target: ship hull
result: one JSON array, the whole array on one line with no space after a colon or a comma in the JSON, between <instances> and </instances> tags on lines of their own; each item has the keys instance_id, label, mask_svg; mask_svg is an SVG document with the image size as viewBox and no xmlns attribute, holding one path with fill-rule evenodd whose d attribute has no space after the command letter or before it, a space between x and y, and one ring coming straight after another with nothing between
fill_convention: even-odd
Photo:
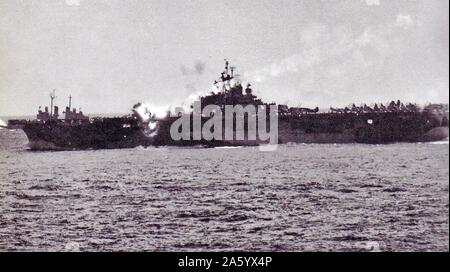
<instances>
[{"instance_id":1,"label":"ship hull","mask_svg":"<svg viewBox=\"0 0 450 272\"><path fill-rule=\"evenodd\" d=\"M300 143L353 143L380 144L400 142L414 142L435 141L447 138L449 133L447 121L448 119L441 115L431 114L421 112L417 113L408 112L400 113L391 113L386 113L343 114L327 114L307 115L297 118L285 118L280 121L279 126L279 138L281 143L293 142Z\"/></svg>"},{"instance_id":2,"label":"ship hull","mask_svg":"<svg viewBox=\"0 0 450 272\"><path fill-rule=\"evenodd\" d=\"M448 124L444 123L449 117L424 113L370 113L365 114L312 114L295 117L289 116L279 116L278 127L278 143L351 143L382 144L398 142L415 142L436 141L448 138L449 134ZM177 117L169 117L159 121L157 134L153 137L146 136L144 127L137 119L105 118L100 121L81 124L72 124L55 121L40 123L28 122L22 128L29 139L29 149L34 150L65 150L98 149L131 148L139 146L202 146L206 147L229 146L255 146L268 143L268 141L250 140L215 140L211 141L201 140L172 140L169 129ZM203 123L208 119L203 119Z\"/></svg>"},{"instance_id":3,"label":"ship hull","mask_svg":"<svg viewBox=\"0 0 450 272\"><path fill-rule=\"evenodd\" d=\"M388 112L384 113L340 114L329 113L317 114L307 114L295 117L289 116L279 116L278 121L278 144L293 143L353 143L376 144L384 144L400 142L415 142L438 141L449 137L448 118L442 115L432 114L421 112L405 112L399 113ZM189 140L181 140L175 141L171 139L170 132L170 127L177 118L169 118L162 121L159 133L154 142L155 145L193 145L216 146L257 145L266 144L270 141L248 140L246 132L244 140L197 141ZM223 126L222 130L227 129ZM205 119L202 124L207 120Z\"/></svg>"},{"instance_id":4,"label":"ship hull","mask_svg":"<svg viewBox=\"0 0 450 272\"><path fill-rule=\"evenodd\" d=\"M29 141L28 147L32 150L69 150L92 149L106 149L131 148L143 145L147 146L151 144L151 139L145 135L142 129L135 120L125 120L110 118L112 119L105 119L100 122L96 122L79 124L70 124L56 121L43 123L27 123L22 128L26 135Z\"/></svg>"}]
</instances>

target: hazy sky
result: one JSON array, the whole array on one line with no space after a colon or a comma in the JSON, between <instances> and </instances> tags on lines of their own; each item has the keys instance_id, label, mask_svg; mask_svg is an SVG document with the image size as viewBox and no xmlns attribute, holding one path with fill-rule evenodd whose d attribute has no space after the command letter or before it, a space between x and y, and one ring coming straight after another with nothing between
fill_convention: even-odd
<instances>
[{"instance_id":1,"label":"hazy sky","mask_svg":"<svg viewBox=\"0 0 450 272\"><path fill-rule=\"evenodd\" d=\"M268 102L287 103L293 106L340 106L355 102L383 102L396 99L421 103L430 102L448 102L449 76L449 9L447 0L402 1L398 0L289 0L203 0L140 0L0 0L0 115L19 115L34 114L39 105L49 104L48 93L53 89L57 90L57 105L65 107L70 93L74 98L73 104L88 113L127 113L134 103L141 101L154 105L179 104L196 94L209 91L212 83L222 70L224 57L236 66L245 83L251 81L256 94Z\"/></svg>"}]
</instances>

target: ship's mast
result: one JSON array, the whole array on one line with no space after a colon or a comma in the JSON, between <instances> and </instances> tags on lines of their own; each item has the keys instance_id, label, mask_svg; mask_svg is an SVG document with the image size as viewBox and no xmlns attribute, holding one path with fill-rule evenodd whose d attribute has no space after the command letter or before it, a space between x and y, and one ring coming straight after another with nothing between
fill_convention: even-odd
<instances>
[{"instance_id":1,"label":"ship's mast","mask_svg":"<svg viewBox=\"0 0 450 272\"><path fill-rule=\"evenodd\" d=\"M50 114L50 118L54 117L53 116L53 102L56 97L56 90L54 89L50 94L51 101L51 105L50 109L51 113Z\"/></svg>"},{"instance_id":2,"label":"ship's mast","mask_svg":"<svg viewBox=\"0 0 450 272\"><path fill-rule=\"evenodd\" d=\"M227 59L225 59L225 71L226 75L228 75L229 65L229 63Z\"/></svg>"},{"instance_id":3,"label":"ship's mast","mask_svg":"<svg viewBox=\"0 0 450 272\"><path fill-rule=\"evenodd\" d=\"M234 74L235 67L231 66L230 68L229 64L229 61L226 59L224 59L225 63L225 69L222 73L221 80L223 82L222 86L222 90L225 94L226 92L226 85L229 84L230 84L230 80L233 78ZM230 76L230 72L231 70L231 74Z\"/></svg>"},{"instance_id":4,"label":"ship's mast","mask_svg":"<svg viewBox=\"0 0 450 272\"><path fill-rule=\"evenodd\" d=\"M71 109L71 105L72 97L70 94L69 99L69 111Z\"/></svg>"}]
</instances>

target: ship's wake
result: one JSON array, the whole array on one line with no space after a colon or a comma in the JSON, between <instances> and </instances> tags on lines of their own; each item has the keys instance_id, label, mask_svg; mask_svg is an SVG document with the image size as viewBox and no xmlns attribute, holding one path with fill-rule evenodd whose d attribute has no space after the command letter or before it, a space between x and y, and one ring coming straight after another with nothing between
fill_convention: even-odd
<instances>
[{"instance_id":1,"label":"ship's wake","mask_svg":"<svg viewBox=\"0 0 450 272\"><path fill-rule=\"evenodd\" d=\"M4 121L0 119L0 129L6 128L7 126L7 125Z\"/></svg>"},{"instance_id":2,"label":"ship's wake","mask_svg":"<svg viewBox=\"0 0 450 272\"><path fill-rule=\"evenodd\" d=\"M435 141L427 143L429 144L438 145L443 144L447 144L448 146L449 142L449 137L447 137L447 138L440 141Z\"/></svg>"}]
</instances>

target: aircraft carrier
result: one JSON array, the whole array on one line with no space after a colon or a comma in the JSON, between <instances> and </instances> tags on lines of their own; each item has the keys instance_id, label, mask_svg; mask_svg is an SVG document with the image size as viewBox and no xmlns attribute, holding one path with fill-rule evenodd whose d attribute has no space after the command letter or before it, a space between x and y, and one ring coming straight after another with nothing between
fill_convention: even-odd
<instances>
[{"instance_id":1,"label":"aircraft carrier","mask_svg":"<svg viewBox=\"0 0 450 272\"><path fill-rule=\"evenodd\" d=\"M278 122L278 143L353 143L382 144L400 142L416 142L435 141L448 138L448 121L449 117L448 104L431 104L422 108L412 103L403 103L399 100L384 104L358 105L353 104L343 108L331 108L324 112L317 108L303 108L264 102L255 95L250 83L244 86L227 60L219 78L214 81L215 90L205 96L199 97L202 107L209 105L217 105L222 108L226 105L242 105L267 106L276 105ZM149 117L145 118L139 110L142 104L135 104L129 115L112 118L90 118L72 107L72 97L69 97L69 104L61 117L58 106L53 105L55 96L51 93L51 106L39 110L35 120L9 120L7 127L11 129L22 129L28 137L30 150L67 150L129 148L140 146L166 146L170 145L211 147L216 146L255 145L266 144L264 141L244 139L236 140L173 140L170 134L170 127L182 114L171 114L169 111L165 117L157 118L151 114L152 109L146 109ZM200 120L203 125L210 117L201 115ZM190 116L191 124L196 112L183 113Z\"/></svg>"}]
</instances>

